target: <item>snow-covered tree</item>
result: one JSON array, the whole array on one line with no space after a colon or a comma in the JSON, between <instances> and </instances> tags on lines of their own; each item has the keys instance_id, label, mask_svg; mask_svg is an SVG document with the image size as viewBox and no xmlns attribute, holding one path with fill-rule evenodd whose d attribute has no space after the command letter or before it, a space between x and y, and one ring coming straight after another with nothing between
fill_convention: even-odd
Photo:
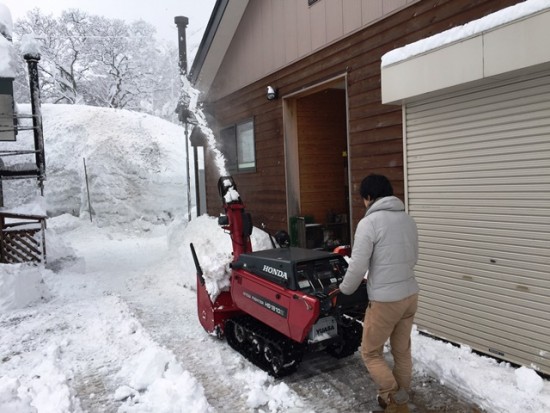
<instances>
[{"instance_id":1,"label":"snow-covered tree","mask_svg":"<svg viewBox=\"0 0 550 413\"><path fill-rule=\"evenodd\" d=\"M173 121L177 120L174 113L179 93L178 56L176 47L158 43L155 38L155 28L142 20L130 23L121 20L92 15L75 9L64 11L58 18L42 14L39 9L34 9L23 19L16 22L14 45L27 33L33 33L41 45L41 60L39 64L43 101L55 103L82 103L97 106L128 109L150 113ZM16 82L16 98L21 102L28 101L27 81L23 63Z\"/></svg>"},{"instance_id":2,"label":"snow-covered tree","mask_svg":"<svg viewBox=\"0 0 550 413\"><path fill-rule=\"evenodd\" d=\"M27 18L16 22L14 31L19 40L24 34L31 33L41 42L41 60L39 66L41 77L42 98L46 101L57 103L76 103L80 101L79 92L79 84L85 77L90 69L89 65L84 56L85 52L89 46L90 16L78 10L72 10L64 11L59 18L55 18L51 15L43 15L38 8L27 13Z\"/></svg>"}]
</instances>

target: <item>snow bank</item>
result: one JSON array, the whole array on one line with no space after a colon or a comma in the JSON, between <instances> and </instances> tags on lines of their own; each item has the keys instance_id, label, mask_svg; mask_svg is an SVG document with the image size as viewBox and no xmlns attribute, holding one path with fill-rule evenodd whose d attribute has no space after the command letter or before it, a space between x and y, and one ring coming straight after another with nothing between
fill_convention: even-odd
<instances>
[{"instance_id":1,"label":"snow bank","mask_svg":"<svg viewBox=\"0 0 550 413\"><path fill-rule=\"evenodd\" d=\"M438 377L442 384L450 386L469 399L476 401L481 408L489 412L514 413L518 412L518 406L522 406L522 411L535 412L546 412L550 406L550 383L544 380L532 369L526 367L514 368L508 363L475 354L469 346L458 347L446 342L434 340L421 334L414 328L412 336L413 365L417 374L424 374L434 377Z\"/></svg>"},{"instance_id":2,"label":"snow bank","mask_svg":"<svg viewBox=\"0 0 550 413\"><path fill-rule=\"evenodd\" d=\"M122 110L72 105L47 105L42 106L47 174L44 194L47 201L49 216L56 216L66 213L89 218L88 196L84 160L86 165L93 220L100 226L125 225L147 230L151 224L167 222L186 213L185 144L184 131L182 127L149 115ZM18 181L5 183L5 206L9 207L32 201L36 192L36 185L32 180ZM4 144L6 150L19 149L29 150L33 148L33 137L31 131L22 131L18 136L17 142ZM33 162L30 154L25 160L22 156L4 158L8 166L16 162ZM30 105L19 105L19 112L30 114Z\"/></svg>"},{"instance_id":3,"label":"snow bank","mask_svg":"<svg viewBox=\"0 0 550 413\"><path fill-rule=\"evenodd\" d=\"M0 264L0 313L16 309L23 308L31 304L50 298L50 293L43 280L43 273L47 270L38 266L34 266L30 264Z\"/></svg>"}]
</instances>

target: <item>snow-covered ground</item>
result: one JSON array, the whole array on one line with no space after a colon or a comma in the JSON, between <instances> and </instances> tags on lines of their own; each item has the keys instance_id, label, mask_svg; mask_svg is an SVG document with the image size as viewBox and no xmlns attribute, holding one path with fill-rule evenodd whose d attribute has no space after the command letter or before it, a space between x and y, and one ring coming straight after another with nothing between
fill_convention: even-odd
<instances>
[{"instance_id":1,"label":"snow-covered ground","mask_svg":"<svg viewBox=\"0 0 550 413\"><path fill-rule=\"evenodd\" d=\"M331 362L344 368L315 370L313 361L304 363L310 374L299 373L277 381L233 352L226 343L205 333L196 317L195 270L188 244L193 242L205 272L222 275L230 258L230 238L218 227L216 218L204 215L187 222L183 128L149 116L122 111L60 105L43 108L48 173L44 200L38 201L31 184L7 187L6 207L27 203L28 209L49 211L47 234L48 262L46 266L0 265L0 413L131 412L354 412L354 406L373 406L363 400L374 395L342 385L346 376L367 376L358 356ZM498 413L550 412L550 383L526 367L517 368L473 353L468 347L456 347L413 332L415 376L423 383L434 379L486 411ZM89 218L82 158L86 158L92 198L93 223ZM255 227L253 234L253 249L270 248L267 234ZM16 145L23 145L29 137L22 133ZM314 384L320 390L312 393Z\"/></svg>"}]
</instances>

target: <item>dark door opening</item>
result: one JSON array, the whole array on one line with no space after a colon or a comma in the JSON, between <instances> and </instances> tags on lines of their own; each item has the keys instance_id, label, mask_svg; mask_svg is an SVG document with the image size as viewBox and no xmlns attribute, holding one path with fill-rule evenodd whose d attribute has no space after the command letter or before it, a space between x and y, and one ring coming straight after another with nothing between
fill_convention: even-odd
<instances>
[{"instance_id":1,"label":"dark door opening","mask_svg":"<svg viewBox=\"0 0 550 413\"><path fill-rule=\"evenodd\" d=\"M297 175L292 179L298 184L294 195L298 198L296 214L289 216L292 244L304 247L331 250L338 246L350 244L349 202L347 140L346 90L344 80L338 82L304 96L299 96L294 100L293 117L295 123L294 132L297 138L293 149L297 151L297 168L286 173Z\"/></svg>"}]
</instances>

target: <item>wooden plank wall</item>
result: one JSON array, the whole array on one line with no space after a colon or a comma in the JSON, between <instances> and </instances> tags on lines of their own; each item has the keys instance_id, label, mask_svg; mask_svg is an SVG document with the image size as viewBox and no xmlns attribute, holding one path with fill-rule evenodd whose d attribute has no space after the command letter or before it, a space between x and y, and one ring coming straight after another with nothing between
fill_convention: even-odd
<instances>
[{"instance_id":1,"label":"wooden plank wall","mask_svg":"<svg viewBox=\"0 0 550 413\"><path fill-rule=\"evenodd\" d=\"M400 106L381 105L380 76L380 56L391 50L479 18L519 2L519 0L426 0L414 4L407 8L266 77L216 102L206 102L206 109L218 120L218 125L223 126L251 117L255 118L257 172L234 175L239 190L257 226L262 222L275 230L287 227L283 127L283 109L281 100L267 101L265 97L266 85L276 86L279 90L279 96L283 97L347 72L349 137L352 189L352 230L364 213L364 205L357 194L362 177L374 172L386 174L393 183L396 195L403 197L402 119ZM207 192L208 214L215 215L219 214L221 203L215 187L220 173L212 167L214 163L207 156ZM222 75L215 81L224 81ZM223 64L219 73L223 74Z\"/></svg>"}]
</instances>

